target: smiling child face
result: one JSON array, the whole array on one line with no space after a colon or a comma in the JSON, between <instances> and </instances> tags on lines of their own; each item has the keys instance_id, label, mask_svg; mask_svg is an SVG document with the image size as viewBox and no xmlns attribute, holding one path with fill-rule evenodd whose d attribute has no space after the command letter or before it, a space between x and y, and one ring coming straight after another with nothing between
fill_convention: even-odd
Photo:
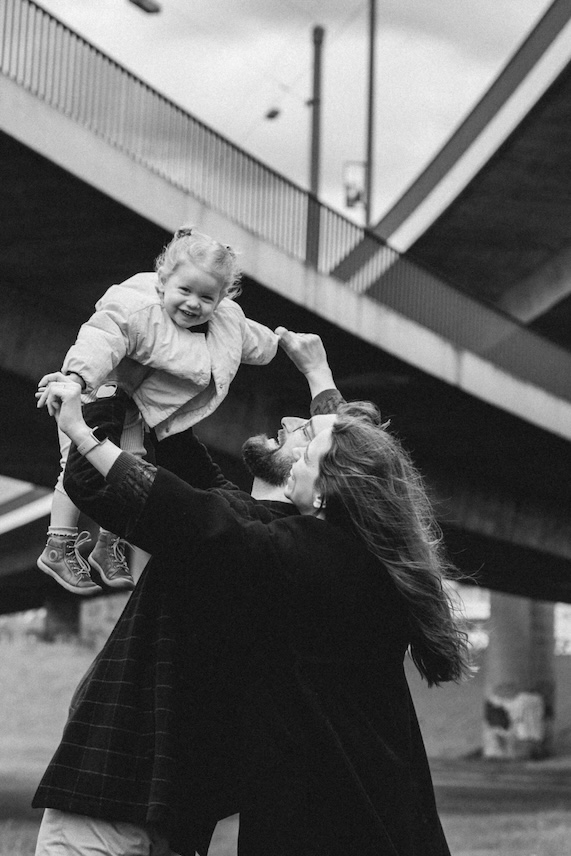
<instances>
[{"instance_id":1,"label":"smiling child face","mask_svg":"<svg viewBox=\"0 0 571 856\"><path fill-rule=\"evenodd\" d=\"M216 309L223 295L222 285L219 280L196 265L188 259L179 263L172 272L159 287L164 309L177 326L189 328L203 324L208 321Z\"/></svg>"}]
</instances>

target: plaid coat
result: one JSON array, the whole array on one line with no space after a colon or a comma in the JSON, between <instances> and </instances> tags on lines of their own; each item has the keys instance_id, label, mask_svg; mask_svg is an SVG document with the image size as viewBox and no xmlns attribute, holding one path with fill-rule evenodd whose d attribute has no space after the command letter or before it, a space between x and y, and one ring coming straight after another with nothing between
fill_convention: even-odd
<instances>
[{"instance_id":1,"label":"plaid coat","mask_svg":"<svg viewBox=\"0 0 571 856\"><path fill-rule=\"evenodd\" d=\"M234 748L231 744L231 686L217 696L210 693L208 707L196 689L202 684L204 697L213 678L220 677L220 687L237 650L216 638L219 625L227 616L228 594L213 587L195 599L187 588L183 594L175 576L184 576L190 553L167 565L155 556L150 560L107 642L75 690L61 742L34 796L33 807L51 807L66 811L158 827L171 832L179 853L205 852L216 821L239 810L226 785L236 782L231 769ZM132 530L144 505L151 482L146 478L132 479L123 493L104 481L72 445L66 472L66 486L84 512L116 533ZM265 520L297 513L291 503L257 502L228 481L190 430L154 446L158 461L200 487L220 489L242 516ZM89 425L102 427L110 439L119 444L127 399L121 396L85 405L84 415ZM202 660L200 679L190 677L198 660ZM224 774L218 772L222 758ZM192 800L193 812L186 811Z\"/></svg>"},{"instance_id":2,"label":"plaid coat","mask_svg":"<svg viewBox=\"0 0 571 856\"><path fill-rule=\"evenodd\" d=\"M216 818L240 811L240 854L252 856L450 856L437 815L426 756L403 670L403 657L408 645L406 609L383 568L349 534L313 517L287 514L292 508L270 508L227 486L206 491L193 488L164 469L154 469L123 453L107 476L107 483L74 455L66 486L75 501L100 521L155 555L110 638L78 690L62 740L36 794L35 804L96 816L156 824L169 834L173 849L187 855L201 849Z\"/></svg>"}]
</instances>

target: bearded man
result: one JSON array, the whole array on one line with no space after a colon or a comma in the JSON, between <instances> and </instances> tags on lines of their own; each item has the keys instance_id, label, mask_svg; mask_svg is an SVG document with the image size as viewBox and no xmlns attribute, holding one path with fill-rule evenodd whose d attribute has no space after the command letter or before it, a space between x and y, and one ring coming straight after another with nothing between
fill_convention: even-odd
<instances>
[{"instance_id":1,"label":"bearded man","mask_svg":"<svg viewBox=\"0 0 571 856\"><path fill-rule=\"evenodd\" d=\"M166 855L175 852L205 856L216 822L237 812L236 787L242 750L235 729L235 716L243 690L235 665L244 654L249 633L241 631L229 590L213 581L207 597L198 596L200 575L208 575L214 563L231 559L214 542L209 548L182 555L176 563L152 556L112 633L75 692L63 738L35 794L33 806L46 808L35 856L95 852L103 840L110 856L143 853ZM312 397L311 418L284 417L275 440L263 435L249 439L244 445L244 460L254 478L251 497L229 482L191 431L164 440L156 446L156 462L196 487L218 492L247 519L266 521L298 513L294 505L285 497L283 488L294 459L292 449L307 445L322 428L330 425L341 396L336 389L321 340L313 334L297 334L278 327L281 345L307 380ZM117 497L73 446L65 474L82 511L103 524L110 508L117 510ZM119 389L114 397L97 400L83 409L86 422L118 445L124 419L126 396Z\"/></svg>"}]
</instances>

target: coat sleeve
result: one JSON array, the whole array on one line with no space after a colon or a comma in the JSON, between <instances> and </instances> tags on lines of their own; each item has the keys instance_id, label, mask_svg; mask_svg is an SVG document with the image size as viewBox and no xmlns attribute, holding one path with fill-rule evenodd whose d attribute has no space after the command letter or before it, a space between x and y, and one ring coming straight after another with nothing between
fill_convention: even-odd
<instances>
[{"instance_id":1,"label":"coat sleeve","mask_svg":"<svg viewBox=\"0 0 571 856\"><path fill-rule=\"evenodd\" d=\"M107 310L99 310L94 313L88 321L81 326L75 343L67 353L62 366L64 372L77 372L85 381L88 389L96 388L110 373L127 354L129 342L125 319Z\"/></svg>"},{"instance_id":2,"label":"coat sleeve","mask_svg":"<svg viewBox=\"0 0 571 856\"><path fill-rule=\"evenodd\" d=\"M269 328L244 316L242 324L242 351L241 362L254 365L264 365L269 363L276 355L279 339Z\"/></svg>"},{"instance_id":3,"label":"coat sleeve","mask_svg":"<svg viewBox=\"0 0 571 856\"><path fill-rule=\"evenodd\" d=\"M341 393L335 388L324 390L316 395L312 400L310 408L311 415L319 415L336 413L338 406L346 402Z\"/></svg>"},{"instance_id":4,"label":"coat sleeve","mask_svg":"<svg viewBox=\"0 0 571 856\"><path fill-rule=\"evenodd\" d=\"M178 530L177 521L180 515L187 521L193 507L202 526L206 506L223 510L226 522L257 519L256 508L261 507L260 517L266 517L265 507L226 479L203 445L189 430L156 444L157 460L160 464L169 464L177 474L171 473L162 466L158 468L123 452L106 480L72 444L65 471L64 486L73 502L86 514L102 526L124 537L136 531L158 472L160 476L159 499L153 501L153 508L159 507L158 518L167 529L166 543L172 543L172 533ZM129 397L121 389L114 397L99 399L83 407L85 422L91 427L98 426L113 443L119 445ZM231 511L221 495L207 493L212 487L241 494L243 514ZM205 533L208 538L209 525L205 525ZM150 529L157 531L154 520ZM188 525L184 525L183 531L188 533Z\"/></svg>"},{"instance_id":5,"label":"coat sleeve","mask_svg":"<svg viewBox=\"0 0 571 856\"><path fill-rule=\"evenodd\" d=\"M207 449L190 428L185 431L168 436L159 442L154 443L156 461L157 465L170 471L189 484L202 489L216 488L238 491L239 487L226 479L220 468L212 459Z\"/></svg>"},{"instance_id":6,"label":"coat sleeve","mask_svg":"<svg viewBox=\"0 0 571 856\"><path fill-rule=\"evenodd\" d=\"M75 343L67 353L62 368L63 372L76 371L86 382L88 390L97 388L126 356L144 365L154 367L152 359L155 341L162 331L162 311L159 305L148 301L147 295L117 285L110 287L97 303L95 313L81 326Z\"/></svg>"},{"instance_id":7,"label":"coat sleeve","mask_svg":"<svg viewBox=\"0 0 571 856\"><path fill-rule=\"evenodd\" d=\"M242 543L244 527L253 519L249 513L246 517L235 511L219 492L194 488L165 469L156 467L125 452L120 455L105 478L72 446L65 471L64 486L72 501L86 514L102 526L152 554L161 554L163 559L176 558L215 543L219 549L224 545ZM103 427L112 441L117 440L104 422ZM261 522L258 527L262 533L266 527Z\"/></svg>"},{"instance_id":8,"label":"coat sleeve","mask_svg":"<svg viewBox=\"0 0 571 856\"><path fill-rule=\"evenodd\" d=\"M242 543L244 522L224 498L216 492L192 487L167 470L158 468L144 506L133 527L128 530L126 536L128 540L155 555L179 557L186 552L207 548L209 544L216 544L217 550L226 545L232 545L232 550ZM110 471L108 478L111 487L120 490L127 484L124 473L118 467L115 472ZM264 526L260 524L259 529L264 530Z\"/></svg>"}]
</instances>

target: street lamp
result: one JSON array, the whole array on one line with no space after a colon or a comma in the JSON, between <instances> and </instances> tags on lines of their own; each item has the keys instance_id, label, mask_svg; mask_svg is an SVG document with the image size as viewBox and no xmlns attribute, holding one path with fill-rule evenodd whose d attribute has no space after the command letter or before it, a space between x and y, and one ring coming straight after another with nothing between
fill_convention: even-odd
<instances>
[{"instance_id":1,"label":"street lamp","mask_svg":"<svg viewBox=\"0 0 571 856\"><path fill-rule=\"evenodd\" d=\"M365 177L367 166L363 161L345 161L343 171L343 181L345 192L345 207L350 208L361 206L365 207Z\"/></svg>"},{"instance_id":2,"label":"street lamp","mask_svg":"<svg viewBox=\"0 0 571 856\"><path fill-rule=\"evenodd\" d=\"M157 13L161 11L161 7L159 3L154 0L128 0L134 5L135 5L147 13Z\"/></svg>"}]
</instances>

